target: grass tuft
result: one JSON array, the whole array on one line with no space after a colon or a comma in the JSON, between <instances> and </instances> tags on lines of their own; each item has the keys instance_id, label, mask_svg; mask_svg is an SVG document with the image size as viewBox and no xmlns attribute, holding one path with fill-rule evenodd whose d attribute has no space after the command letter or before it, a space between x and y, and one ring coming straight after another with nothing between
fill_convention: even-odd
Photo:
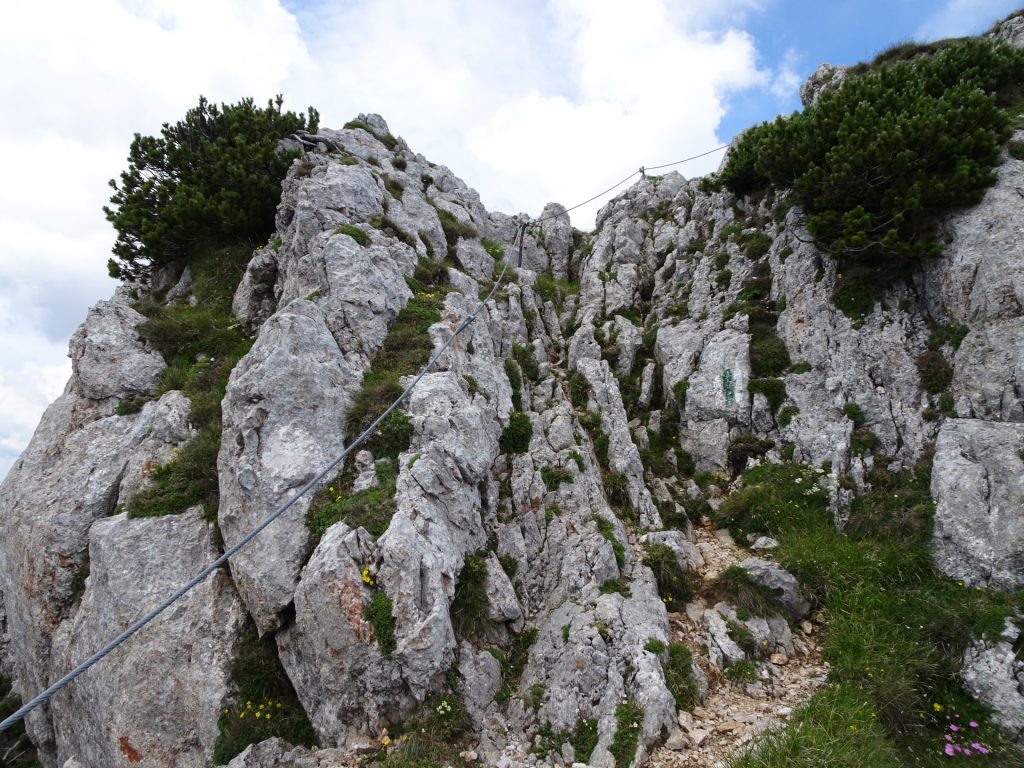
<instances>
[{"instance_id":1,"label":"grass tuft","mask_svg":"<svg viewBox=\"0 0 1024 768\"><path fill-rule=\"evenodd\" d=\"M615 768L628 768L632 763L637 751L644 715L643 710L631 701L625 701L616 707L616 732L608 751L615 758Z\"/></svg>"},{"instance_id":2,"label":"grass tuft","mask_svg":"<svg viewBox=\"0 0 1024 768\"><path fill-rule=\"evenodd\" d=\"M249 745L273 737L279 737L295 745L312 746L316 744L315 734L290 681L278 657L275 641L272 637L259 638L255 625L250 623L243 631L238 642L232 676L233 690L232 704L224 709L218 723L219 735L214 748L213 761L219 765L226 764Z\"/></svg>"},{"instance_id":3,"label":"grass tuft","mask_svg":"<svg viewBox=\"0 0 1024 768\"><path fill-rule=\"evenodd\" d=\"M462 569L457 580L454 597L450 610L452 624L458 638L479 639L491 628L492 623L489 616L489 603L486 592L487 581L486 550L481 550L471 555L467 555Z\"/></svg>"}]
</instances>

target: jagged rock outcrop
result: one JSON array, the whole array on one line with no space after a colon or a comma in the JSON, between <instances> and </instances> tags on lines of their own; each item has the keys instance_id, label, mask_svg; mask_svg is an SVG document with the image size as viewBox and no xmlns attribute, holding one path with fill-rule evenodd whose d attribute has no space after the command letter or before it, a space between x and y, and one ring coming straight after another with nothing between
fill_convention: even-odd
<instances>
[{"instance_id":1,"label":"jagged rock outcrop","mask_svg":"<svg viewBox=\"0 0 1024 768\"><path fill-rule=\"evenodd\" d=\"M10 641L11 664L23 698L37 694L65 671L51 661L54 634L71 613L88 564L87 543L91 526L144 484L152 469L193 435L188 423L189 403L180 393L170 392L133 415L116 416L117 401L150 391L163 367L163 360L139 337L137 328L146 319L130 308L127 293L119 289L114 298L96 306L70 341L73 374L62 396L47 410L31 442L0 488L0 529L4 546L0 547L0 583ZM61 745L46 714L38 710L27 719L29 733L43 758L50 760Z\"/></svg>"},{"instance_id":2,"label":"jagged rock outcrop","mask_svg":"<svg viewBox=\"0 0 1024 768\"><path fill-rule=\"evenodd\" d=\"M355 752L384 747L386 729L416 715L435 694L460 695L472 723L480 762L508 767L569 764L573 731L591 720L597 739L589 765L611 768L622 703L636 705L637 767L658 738L679 728L663 650L682 626L703 657L692 673L701 696L730 664L758 662L750 696L765 696L791 658L808 653L798 625L810 609L793 576L767 560L749 558L740 565L779 599L787 616L752 616L717 598L670 613L648 555L657 546L686 574L699 574L714 554L696 534L750 458L790 459L820 468L838 524L853 493L867 489L875 461L908 468L935 445L936 559L942 570L969 583L1012 588L1021 576L1024 535L1015 517L1024 505L1024 281L1024 228L1018 206L1024 163L1007 156L983 202L946 220L947 252L889 290L871 312L853 321L831 303L842 270L811 241L800 211L780 191L745 199L676 173L642 179L602 208L591 238L574 231L561 204L549 203L524 239L522 269L509 269L506 281L401 406L411 437L394 464L394 513L376 537L349 518L312 533L307 495L229 564L109 661L109 675L83 678L28 723L45 765L209 764L218 714L236 692L230 671L247 616L272 645L323 748L316 753L272 739L245 749L230 766L340 765ZM525 217L486 212L476 193L447 170L412 152L378 115L363 115L348 128L289 139L304 150L285 180L273 239L255 251L233 296L233 312L255 341L230 375L222 405L217 528L229 546L332 463L356 435L346 415L404 307L426 297L421 267L444 285L439 320L422 332L436 351L478 306L502 265L492 245L508 248ZM196 510L165 518L128 520L117 511L193 436L188 398L172 390L132 415L116 415L120 404L153 391L165 362L140 338L141 317L122 290L93 310L70 344L74 374L0 491L0 591L13 670L23 696L38 691L216 556L215 532ZM1006 643L971 646L966 683L1014 729L1013 703L1000 692L1019 671L1006 655ZM392 461L363 451L349 466L351 492L391 492L376 471ZM810 104L848 75L845 69L820 68L801 95ZM949 391L931 392L919 365L923 356L950 369ZM191 275L166 274L169 300L190 302ZM467 622L459 589L478 589L478 614Z\"/></svg>"},{"instance_id":3,"label":"jagged rock outcrop","mask_svg":"<svg viewBox=\"0 0 1024 768\"><path fill-rule=\"evenodd\" d=\"M821 96L828 92L836 90L842 86L849 74L849 68L845 66L834 66L823 62L800 87L800 96L802 105L806 108L816 105Z\"/></svg>"}]
</instances>

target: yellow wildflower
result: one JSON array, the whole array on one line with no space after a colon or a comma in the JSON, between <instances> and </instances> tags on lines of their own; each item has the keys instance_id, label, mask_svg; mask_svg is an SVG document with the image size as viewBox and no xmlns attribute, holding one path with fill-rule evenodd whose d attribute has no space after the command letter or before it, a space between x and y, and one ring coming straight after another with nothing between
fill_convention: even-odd
<instances>
[{"instance_id":1,"label":"yellow wildflower","mask_svg":"<svg viewBox=\"0 0 1024 768\"><path fill-rule=\"evenodd\" d=\"M941 704L937 703L933 703L932 707L935 712L939 712L943 711L944 707Z\"/></svg>"}]
</instances>

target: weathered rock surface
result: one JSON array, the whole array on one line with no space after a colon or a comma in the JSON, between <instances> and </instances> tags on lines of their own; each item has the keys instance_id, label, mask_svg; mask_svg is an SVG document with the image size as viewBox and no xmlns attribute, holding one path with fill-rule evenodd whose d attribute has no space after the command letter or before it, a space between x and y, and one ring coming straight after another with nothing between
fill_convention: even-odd
<instances>
[{"instance_id":1,"label":"weathered rock surface","mask_svg":"<svg viewBox=\"0 0 1024 768\"><path fill-rule=\"evenodd\" d=\"M223 405L224 423L218 466L221 476L220 527L228 546L233 544L286 501L342 452L345 432L344 414L360 379L360 372L346 361L318 309L309 301L295 300L267 321L251 350L232 371ZM280 627L279 613L291 602L300 571L307 555L308 532L303 518L311 500L308 495L295 504L252 543L231 560L232 576L261 633Z\"/></svg>"},{"instance_id":2,"label":"weathered rock surface","mask_svg":"<svg viewBox=\"0 0 1024 768\"><path fill-rule=\"evenodd\" d=\"M823 62L800 87L800 95L802 104L805 108L816 105L821 96L831 91L838 90L849 75L847 66L833 66Z\"/></svg>"},{"instance_id":3,"label":"weathered rock surface","mask_svg":"<svg viewBox=\"0 0 1024 768\"><path fill-rule=\"evenodd\" d=\"M753 581L768 589L779 601L791 620L796 621L806 616L810 609L810 603L800 594L798 582L794 576L773 562L755 558L750 558L741 562L740 566L748 573Z\"/></svg>"},{"instance_id":4,"label":"weathered rock surface","mask_svg":"<svg viewBox=\"0 0 1024 768\"><path fill-rule=\"evenodd\" d=\"M245 621L245 611L226 572L218 570L136 636L50 701L59 765L72 756L88 766L207 766L218 734L217 721L229 689L234 646ZM89 531L89 575L80 608L54 635L50 679L56 679L97 650L218 556L212 542L212 527L197 508L181 515L130 520L121 515L99 521Z\"/></svg>"},{"instance_id":5,"label":"weathered rock surface","mask_svg":"<svg viewBox=\"0 0 1024 768\"><path fill-rule=\"evenodd\" d=\"M248 747L228 764L227 768L352 768L358 763L341 749L323 749L312 751L304 747L294 747L281 739L275 737Z\"/></svg>"},{"instance_id":6,"label":"weathered rock surface","mask_svg":"<svg viewBox=\"0 0 1024 768\"><path fill-rule=\"evenodd\" d=\"M628 485L629 502L636 511L640 521L645 527L661 528L661 519L643 479L643 467L638 450L631 437L626 414L616 382L606 361L584 359L577 362L577 370L583 374L590 386L592 395L600 410L603 431L607 434L609 442L608 456L611 469L624 475Z\"/></svg>"},{"instance_id":7,"label":"weathered rock surface","mask_svg":"<svg viewBox=\"0 0 1024 768\"><path fill-rule=\"evenodd\" d=\"M69 345L69 355L72 360L74 390L79 397L94 401L148 394L161 370L165 367L163 359L138 336L138 326L145 322L146 318L128 306L129 300L124 289L120 289L111 300L100 302L90 309L86 319L71 338Z\"/></svg>"},{"instance_id":8,"label":"weathered rock surface","mask_svg":"<svg viewBox=\"0 0 1024 768\"><path fill-rule=\"evenodd\" d=\"M192 435L188 423L188 401L176 392L166 394L159 402L147 404L138 415L112 416L119 399L148 392L164 364L140 339L136 330L144 318L127 306L127 295L119 290L111 301L103 302L91 311L70 344L73 374L64 393L46 412L30 444L0 487L0 581L14 671L22 696L37 693L48 685L52 636L73 605L75 582L86 563L87 534L94 521L107 515L132 492L143 486L153 467ZM37 709L26 722L43 759L52 761L54 745L49 717Z\"/></svg>"},{"instance_id":9,"label":"weathered rock surface","mask_svg":"<svg viewBox=\"0 0 1024 768\"><path fill-rule=\"evenodd\" d=\"M323 743L338 744L373 732L425 697L451 666L456 645L449 612L457 576L465 557L486 543L481 518L483 503L479 488L496 453L498 421L480 400L472 400L454 373L429 374L410 397L408 410L421 436L413 462L411 453L400 459L396 513L386 533L375 543L341 525L330 528L304 569L295 601L296 623L278 636L282 659ZM386 658L371 627L362 614L372 595L361 578L362 568L369 566L392 601L397 650Z\"/></svg>"},{"instance_id":10,"label":"weathered rock surface","mask_svg":"<svg viewBox=\"0 0 1024 768\"><path fill-rule=\"evenodd\" d=\"M1024 695L1021 690L1024 685L1024 663L1018 657L1014 648L1019 639L1020 629L1015 623L1007 622L1006 629L999 638L978 640L973 641L964 653L962 676L964 688L993 711L993 720L1012 734L1020 744L1024 744Z\"/></svg>"},{"instance_id":11,"label":"weathered rock surface","mask_svg":"<svg viewBox=\"0 0 1024 768\"><path fill-rule=\"evenodd\" d=\"M989 585L1004 588L1017 588L1024 579L1024 520L1021 515L1024 504L1024 424L989 422L979 420L949 419L944 424L937 439L932 478L932 492L936 505L933 547L936 563L942 571L971 585Z\"/></svg>"}]
</instances>

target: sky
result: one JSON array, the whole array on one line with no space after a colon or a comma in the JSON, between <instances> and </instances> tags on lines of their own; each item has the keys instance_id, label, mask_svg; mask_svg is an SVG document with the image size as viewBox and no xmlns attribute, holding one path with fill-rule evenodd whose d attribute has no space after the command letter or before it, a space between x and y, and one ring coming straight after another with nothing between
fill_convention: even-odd
<instances>
[{"instance_id":1,"label":"sky","mask_svg":"<svg viewBox=\"0 0 1024 768\"><path fill-rule=\"evenodd\" d=\"M0 196L0 479L24 449L45 407L61 392L71 372L66 343L91 306L115 289L105 267L115 236L101 210L111 194L107 181L122 172L133 133L157 134L163 122L175 122L204 95L211 101L231 103L250 95L262 104L280 92L288 109L319 108L322 126L337 128L360 113L380 113L413 150L451 169L479 192L488 209L537 215L549 200L573 206L642 166L666 164L720 146L749 125L799 109L799 84L822 62L855 64L895 42L977 34L1018 6L1006 0L630 0L153 0L1 0L0 16L0 163L5 179ZM720 153L677 167L688 178L716 170ZM573 225L589 230L601 201L574 213Z\"/></svg>"}]
</instances>

